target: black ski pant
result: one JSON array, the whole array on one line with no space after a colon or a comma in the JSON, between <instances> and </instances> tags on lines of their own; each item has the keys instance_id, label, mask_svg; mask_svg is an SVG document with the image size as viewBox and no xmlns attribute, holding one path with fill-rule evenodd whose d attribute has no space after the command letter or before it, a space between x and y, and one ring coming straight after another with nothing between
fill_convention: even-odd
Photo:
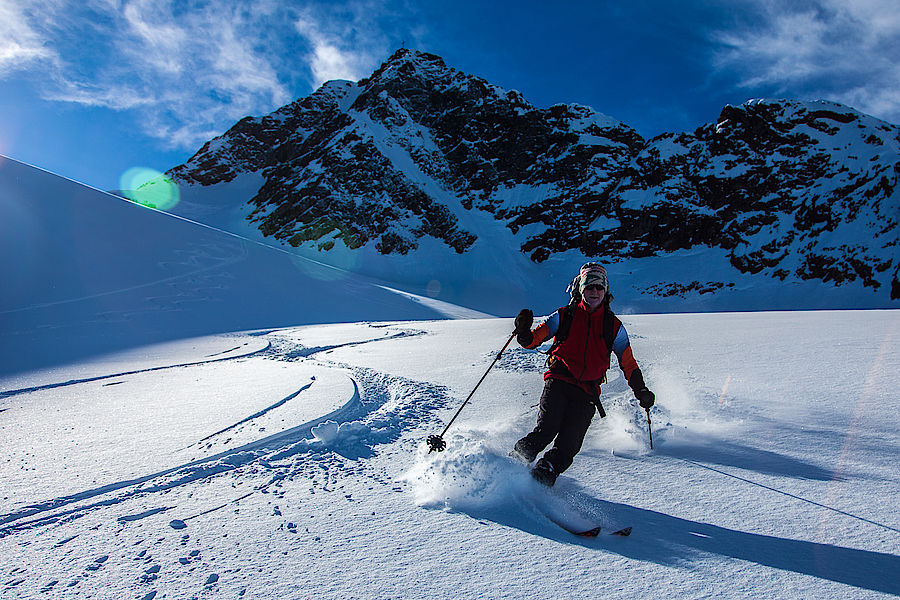
<instances>
[{"instance_id":1,"label":"black ski pant","mask_svg":"<svg viewBox=\"0 0 900 600\"><path fill-rule=\"evenodd\" d=\"M574 457L580 450L585 436L596 409L593 403L594 398L578 386L558 379L547 379L540 401L537 423L535 429L516 443L515 449L530 462L555 439L553 447L546 452L542 460L548 461L556 474L563 472L572 464Z\"/></svg>"}]
</instances>

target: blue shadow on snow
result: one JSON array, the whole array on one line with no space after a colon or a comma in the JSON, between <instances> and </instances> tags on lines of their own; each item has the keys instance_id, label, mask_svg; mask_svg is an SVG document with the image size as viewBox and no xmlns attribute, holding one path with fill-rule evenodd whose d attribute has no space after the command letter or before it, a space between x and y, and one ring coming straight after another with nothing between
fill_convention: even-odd
<instances>
[{"instance_id":1,"label":"blue shadow on snow","mask_svg":"<svg viewBox=\"0 0 900 600\"><path fill-rule=\"evenodd\" d=\"M567 485L566 491L586 513L605 515L604 519L619 526L632 525L635 532L627 539L602 535L598 538L580 538L559 528L540 515L528 511L510 510L508 505L477 506L461 507L460 511L483 523L487 520L559 542L616 553L628 558L665 565L689 565L702 555L719 555L878 592L900 595L900 556L878 552L745 532L680 518L654 511L597 499Z\"/></svg>"},{"instance_id":2,"label":"blue shadow on snow","mask_svg":"<svg viewBox=\"0 0 900 600\"><path fill-rule=\"evenodd\" d=\"M724 440L718 440L713 444L691 445L676 443L671 443L660 446L659 454L688 460L734 467L763 474L822 481L830 481L843 478L833 471L789 456Z\"/></svg>"},{"instance_id":3,"label":"blue shadow on snow","mask_svg":"<svg viewBox=\"0 0 900 600\"><path fill-rule=\"evenodd\" d=\"M653 511L595 499L591 502L606 514L615 514L617 522L634 524L636 543L618 544L607 549L631 558L660 563L687 560L695 553L717 554L783 570L811 576L869 590L900 595L900 556L878 552L745 532L688 520Z\"/></svg>"}]
</instances>

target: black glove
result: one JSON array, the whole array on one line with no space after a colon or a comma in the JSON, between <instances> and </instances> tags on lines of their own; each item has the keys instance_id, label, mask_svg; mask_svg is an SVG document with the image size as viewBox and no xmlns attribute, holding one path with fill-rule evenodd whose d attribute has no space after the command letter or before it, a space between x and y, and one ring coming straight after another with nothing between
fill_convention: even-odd
<instances>
[{"instance_id":1,"label":"black glove","mask_svg":"<svg viewBox=\"0 0 900 600\"><path fill-rule=\"evenodd\" d=\"M522 309L515 319L515 332L518 334L530 332L533 324L534 317L532 311L528 309Z\"/></svg>"},{"instance_id":2,"label":"black glove","mask_svg":"<svg viewBox=\"0 0 900 600\"><path fill-rule=\"evenodd\" d=\"M533 340L533 336L531 329L534 320L534 316L532 311L528 309L522 309L515 319L515 328L514 333L516 333L518 343L523 346L527 346L531 344Z\"/></svg>"},{"instance_id":3,"label":"black glove","mask_svg":"<svg viewBox=\"0 0 900 600\"><path fill-rule=\"evenodd\" d=\"M641 408L648 409L654 405L655 401L655 395L648 388L644 387L634 391L635 396L638 400Z\"/></svg>"}]
</instances>

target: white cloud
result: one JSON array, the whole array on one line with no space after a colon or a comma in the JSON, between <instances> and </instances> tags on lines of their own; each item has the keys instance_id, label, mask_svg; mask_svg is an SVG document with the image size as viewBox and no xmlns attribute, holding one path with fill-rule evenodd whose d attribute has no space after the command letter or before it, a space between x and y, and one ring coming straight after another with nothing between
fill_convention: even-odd
<instances>
[{"instance_id":1,"label":"white cloud","mask_svg":"<svg viewBox=\"0 0 900 600\"><path fill-rule=\"evenodd\" d=\"M293 95L283 81L284 39L270 34L274 23L295 36L286 13L277 14L279 3L272 0L256 0L187 4L174 0L21 0L0 0L0 78L14 71L30 71L45 99L113 109L136 111L136 124L145 134L165 140L171 146L193 149L246 115L269 112L290 101Z\"/></svg>"},{"instance_id":2,"label":"white cloud","mask_svg":"<svg viewBox=\"0 0 900 600\"><path fill-rule=\"evenodd\" d=\"M136 62L151 68L155 73L177 75L183 73L185 68L183 51L191 41L189 28L175 22L167 6L144 0L136 0L124 6L121 15L127 26L126 35L118 40L120 47L123 41L127 46L122 49L129 53Z\"/></svg>"},{"instance_id":3,"label":"white cloud","mask_svg":"<svg viewBox=\"0 0 900 600\"><path fill-rule=\"evenodd\" d=\"M312 47L308 57L314 89L325 82L334 79L358 80L371 73L386 56L389 49L389 43L378 27L374 26L373 19L382 12L383 7L372 1L347 4L342 11L307 9L301 12L295 23L296 29Z\"/></svg>"},{"instance_id":4,"label":"white cloud","mask_svg":"<svg viewBox=\"0 0 900 600\"><path fill-rule=\"evenodd\" d=\"M810 98L821 98L839 101L871 114L900 123L900 21L897 0L822 0L800 3L777 0L759 3L761 23L741 30L719 31L713 37L723 48L716 57L715 66L723 71L739 74L739 85L746 88L770 90L774 93Z\"/></svg>"},{"instance_id":5,"label":"white cloud","mask_svg":"<svg viewBox=\"0 0 900 600\"><path fill-rule=\"evenodd\" d=\"M134 113L136 130L165 141L170 146L192 150L245 116L267 113L331 79L357 80L371 73L393 48L378 19L395 19L387 28L404 21L409 8L405 0L303 0L302 4L275 0L139 0L0 0L0 78L26 71L44 99ZM397 8L393 12L385 6L393 1Z\"/></svg>"},{"instance_id":6,"label":"white cloud","mask_svg":"<svg viewBox=\"0 0 900 600\"><path fill-rule=\"evenodd\" d=\"M55 62L57 58L56 52L46 43L44 38L38 30L32 26L25 14L26 4L12 0L0 0L0 76L16 71L28 69L38 62L44 61Z\"/></svg>"},{"instance_id":7,"label":"white cloud","mask_svg":"<svg viewBox=\"0 0 900 600\"><path fill-rule=\"evenodd\" d=\"M70 80L58 79L55 87L45 93L45 98L51 100L69 102L95 107L103 107L118 110L128 110L143 107L149 107L154 104L154 100L140 93L132 87L126 84L97 86Z\"/></svg>"}]
</instances>

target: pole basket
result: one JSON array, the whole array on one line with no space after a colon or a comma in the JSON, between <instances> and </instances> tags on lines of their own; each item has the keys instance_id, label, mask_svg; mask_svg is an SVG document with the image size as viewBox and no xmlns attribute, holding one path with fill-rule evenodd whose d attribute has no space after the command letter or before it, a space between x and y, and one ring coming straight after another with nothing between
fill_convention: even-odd
<instances>
[{"instance_id":1,"label":"pole basket","mask_svg":"<svg viewBox=\"0 0 900 600\"><path fill-rule=\"evenodd\" d=\"M446 449L446 443L444 439L439 435L432 435L427 438L427 444L429 447L429 453L436 451L441 452Z\"/></svg>"}]
</instances>

